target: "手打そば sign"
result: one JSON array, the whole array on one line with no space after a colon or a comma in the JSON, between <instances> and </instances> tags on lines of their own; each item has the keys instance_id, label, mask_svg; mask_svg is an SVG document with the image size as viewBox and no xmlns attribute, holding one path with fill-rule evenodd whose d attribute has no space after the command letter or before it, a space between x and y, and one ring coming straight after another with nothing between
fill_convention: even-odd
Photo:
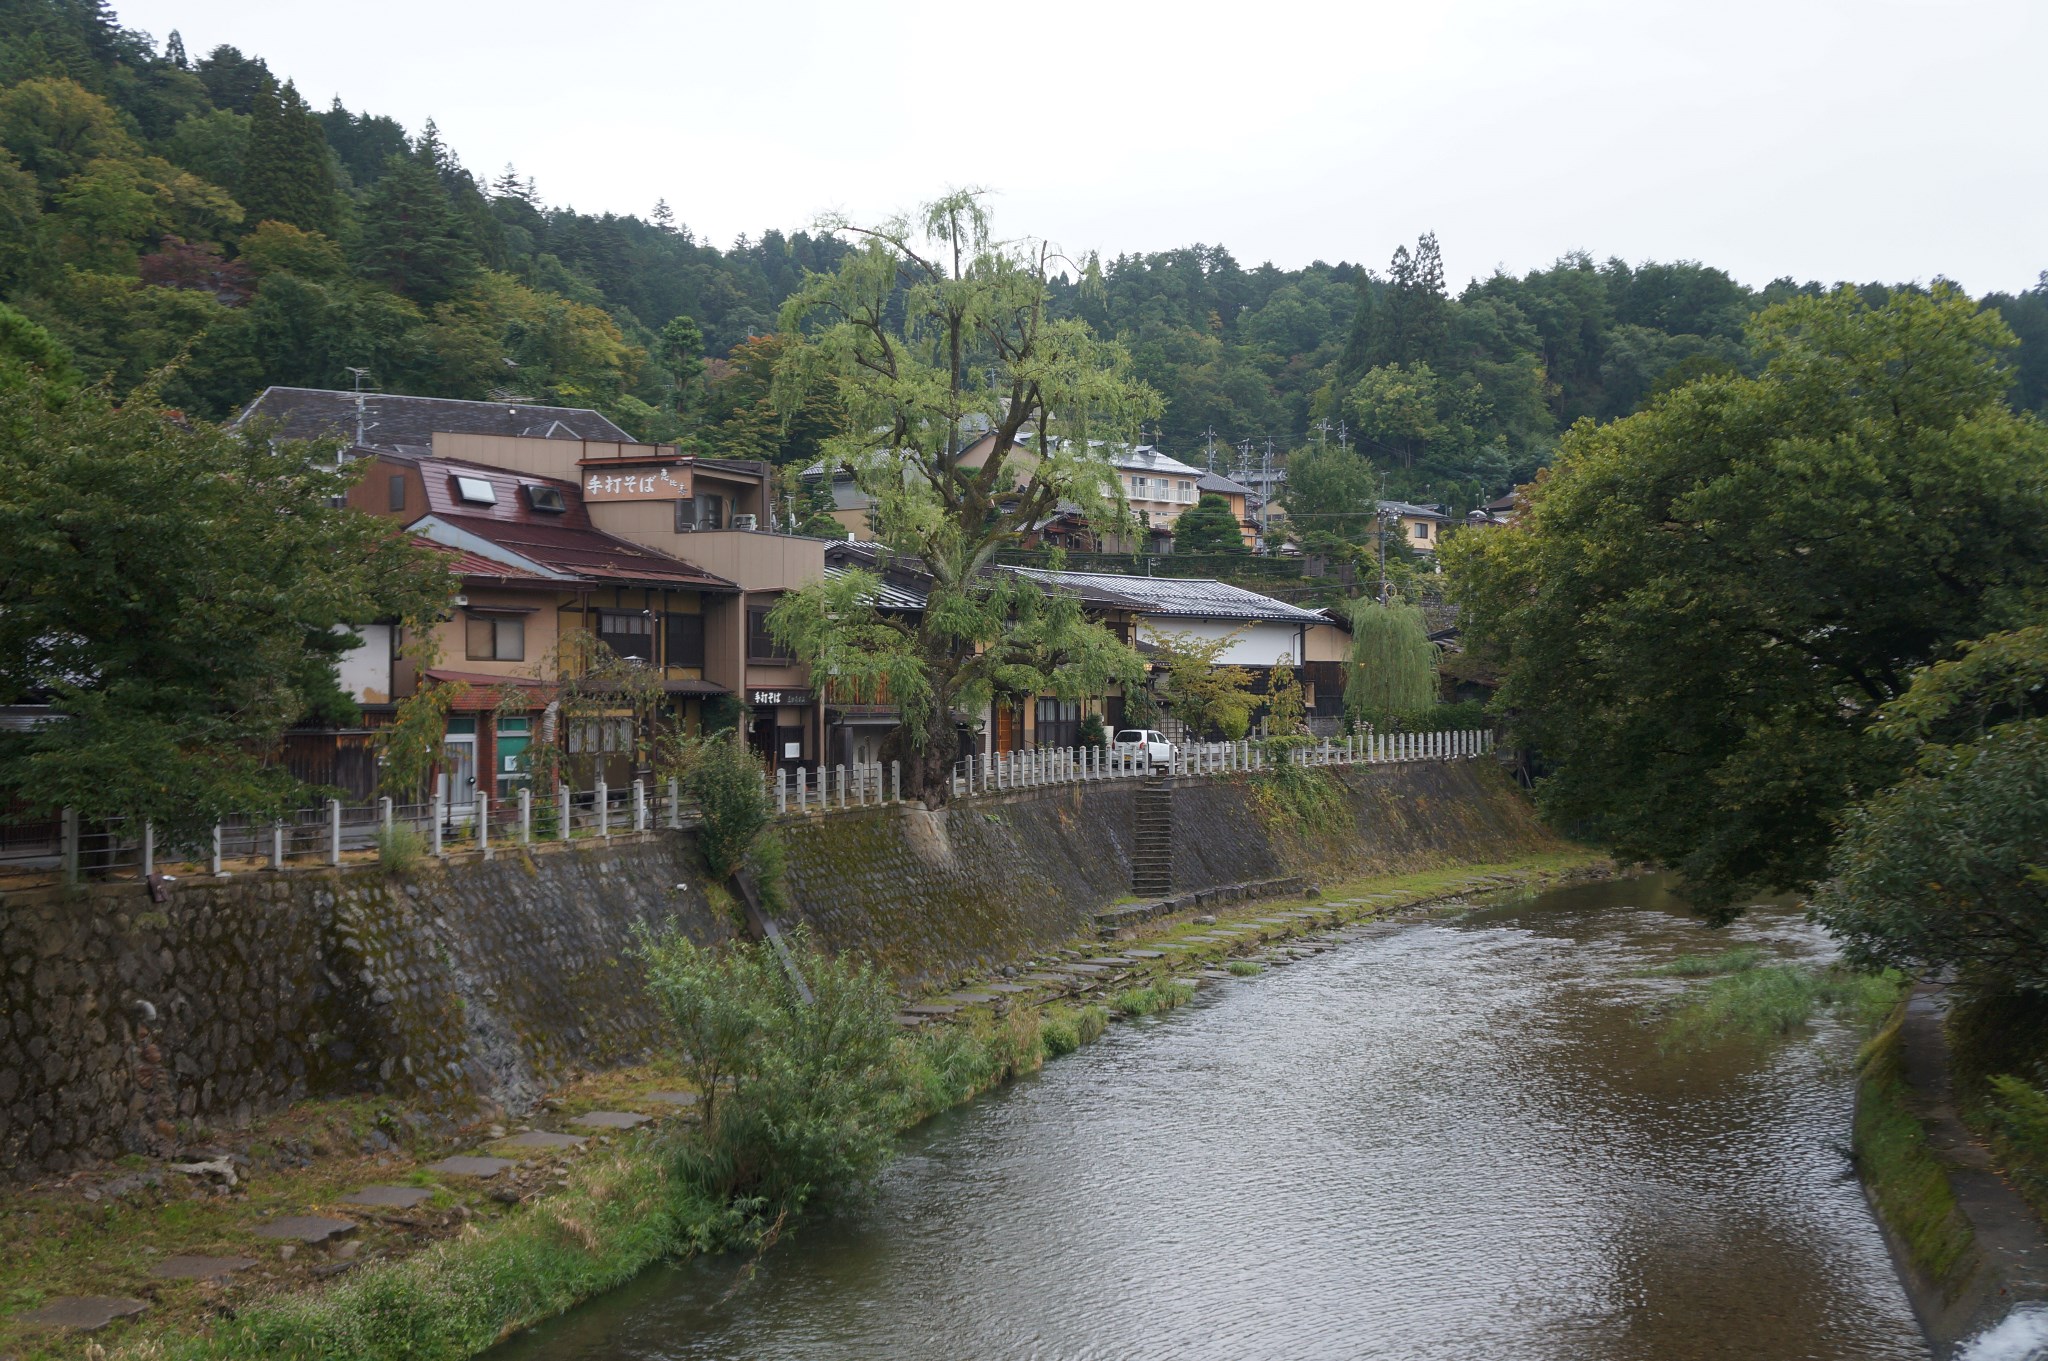
<instances>
[{"instance_id":1,"label":"\u624b\u6253\u305d\u3070 sign","mask_svg":"<svg viewBox=\"0 0 2048 1361\"><path fill-rule=\"evenodd\" d=\"M690 469L680 467L643 467L615 471L586 468L582 480L585 499L592 502L675 500L692 497Z\"/></svg>"}]
</instances>

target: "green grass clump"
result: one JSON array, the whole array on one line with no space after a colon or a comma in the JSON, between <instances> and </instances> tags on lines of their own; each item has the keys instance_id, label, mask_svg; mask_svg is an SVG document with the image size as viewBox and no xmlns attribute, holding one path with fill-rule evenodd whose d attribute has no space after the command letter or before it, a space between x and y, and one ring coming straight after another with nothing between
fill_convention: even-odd
<instances>
[{"instance_id":1,"label":"green grass clump","mask_svg":"<svg viewBox=\"0 0 2048 1361\"><path fill-rule=\"evenodd\" d=\"M1123 990L1113 997L1112 1005L1119 1013L1131 1017L1149 1015L1171 1009L1184 1003L1194 995L1194 985L1183 980L1167 979L1151 985Z\"/></svg>"},{"instance_id":2,"label":"green grass clump","mask_svg":"<svg viewBox=\"0 0 2048 1361\"><path fill-rule=\"evenodd\" d=\"M1853 1146L1860 1172L1881 1218L1900 1237L1915 1265L1930 1278L1948 1287L1960 1276L1973 1241L1973 1231L1958 1210L1946 1173L1927 1143L1924 1127L1912 1110L1900 1071L1900 1007L1859 1056L1860 1086L1853 1132Z\"/></svg>"},{"instance_id":3,"label":"green grass clump","mask_svg":"<svg viewBox=\"0 0 2048 1361\"><path fill-rule=\"evenodd\" d=\"M419 829L408 823L395 823L377 829L374 836L380 866L389 873L404 873L414 868L426 857L428 850L427 838Z\"/></svg>"},{"instance_id":4,"label":"green grass clump","mask_svg":"<svg viewBox=\"0 0 2048 1361\"><path fill-rule=\"evenodd\" d=\"M1834 1009L1859 1028L1874 1027L1897 1001L1904 982L1895 972L1877 975L1855 973L1837 967L1817 969L1787 964L1749 967L1721 975L1689 993L1667 1020L1661 1042L1665 1048L1695 1047L1731 1039L1766 1040L1789 1033L1824 1008Z\"/></svg>"},{"instance_id":5,"label":"green grass clump","mask_svg":"<svg viewBox=\"0 0 2048 1361\"><path fill-rule=\"evenodd\" d=\"M1037 1069L1048 1052L1044 1022L1037 1013L1019 1010L999 1018L986 1016L899 1041L897 1063L902 1088L901 1123L907 1125L962 1103L1012 1077ZM1073 1021L1078 1035L1079 1016Z\"/></svg>"},{"instance_id":6,"label":"green grass clump","mask_svg":"<svg viewBox=\"0 0 2048 1361\"><path fill-rule=\"evenodd\" d=\"M2000 1165L2038 1214L2048 1207L2048 1093L2016 1076L2001 1073L1988 1079L1989 1092L1980 1107L1983 1120L1989 1127Z\"/></svg>"},{"instance_id":7,"label":"green grass clump","mask_svg":"<svg viewBox=\"0 0 2048 1361\"><path fill-rule=\"evenodd\" d=\"M1682 955L1663 965L1653 967L1645 971L1648 975L1693 978L1743 972L1758 967L1766 957L1766 951L1757 947L1739 947L1713 955L1689 954Z\"/></svg>"},{"instance_id":8,"label":"green grass clump","mask_svg":"<svg viewBox=\"0 0 2048 1361\"><path fill-rule=\"evenodd\" d=\"M1231 960L1225 966L1228 972L1235 976L1251 976L1262 972L1262 966L1250 960Z\"/></svg>"},{"instance_id":9,"label":"green grass clump","mask_svg":"<svg viewBox=\"0 0 2048 1361\"><path fill-rule=\"evenodd\" d=\"M670 1178L665 1159L631 1152L584 1162L571 1173L569 1186L524 1214L441 1244L400 1262L371 1265L324 1292L284 1295L245 1306L215 1323L208 1337L141 1341L124 1354L153 1361L234 1361L240 1357L278 1361L378 1361L397 1356L443 1361L473 1356L506 1335L629 1279L664 1256L688 1247L693 1236L717 1236L716 1224L731 1212Z\"/></svg>"}]
</instances>

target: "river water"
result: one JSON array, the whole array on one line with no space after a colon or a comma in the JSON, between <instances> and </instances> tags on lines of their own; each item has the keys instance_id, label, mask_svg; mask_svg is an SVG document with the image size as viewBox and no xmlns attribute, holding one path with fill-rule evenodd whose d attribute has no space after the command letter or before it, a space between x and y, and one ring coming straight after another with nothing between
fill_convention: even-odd
<instances>
[{"instance_id":1,"label":"river water","mask_svg":"<svg viewBox=\"0 0 2048 1361\"><path fill-rule=\"evenodd\" d=\"M1683 983L1642 972L1677 955L1757 942L1788 958L1825 956L1826 940L1786 904L1759 907L1727 934L1697 926L1651 877L1563 888L1449 919L1358 927L1322 940L1334 948L1248 978L1211 982L1182 1010L1125 1026L1030 1078L916 1130L866 1209L804 1227L736 1288L739 1262L715 1259L662 1268L500 1350L501 1361L904 1358L1385 1358L1403 1361L1647 1361L1925 1358L1927 1353L1847 1160L1854 1037L1826 1019L1781 1045L1664 1055L1643 1009Z\"/></svg>"}]
</instances>

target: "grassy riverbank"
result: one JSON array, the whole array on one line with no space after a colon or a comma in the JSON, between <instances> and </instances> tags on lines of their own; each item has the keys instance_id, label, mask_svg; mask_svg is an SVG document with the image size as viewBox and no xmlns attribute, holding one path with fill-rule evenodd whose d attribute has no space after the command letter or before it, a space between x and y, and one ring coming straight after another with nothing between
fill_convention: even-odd
<instances>
[{"instance_id":1,"label":"grassy riverbank","mask_svg":"<svg viewBox=\"0 0 2048 1361\"><path fill-rule=\"evenodd\" d=\"M1901 1070L1901 1030L1905 1006L1900 1003L1884 1026L1867 1042L1859 1058L1859 1087L1852 1143L1859 1169L1876 1213L1903 1248L1913 1269L1946 1293L1954 1288L1960 1269L1966 1265L1973 1235L1969 1224L1960 1211L1943 1164L1932 1149Z\"/></svg>"},{"instance_id":2,"label":"grassy riverbank","mask_svg":"<svg viewBox=\"0 0 2048 1361\"><path fill-rule=\"evenodd\" d=\"M149 1312L99 1335L109 1355L181 1361L471 1356L506 1336L625 1281L657 1260L730 1242L733 1209L693 1190L671 1172L680 1116L577 1150L532 1155L502 1182L475 1185L429 1173L424 1165L449 1151L498 1151L490 1129L413 1135L402 1112L375 1102L313 1103L261 1124L246 1143L256 1154L233 1194L208 1194L157 1168L127 1174L156 1184L120 1190L120 1168L0 1195L0 1356L29 1361L81 1354L78 1337L34 1332L8 1320L55 1294L116 1294L145 1300ZM1242 904L1220 919L1167 921L1114 949L1158 952L1060 988L989 999L902 1037L902 1124L912 1124L1088 1043L1116 1019L1175 1006L1193 991L1185 978L1285 936L1349 920L1394 914L1453 894L1556 880L1600 862L1584 852L1559 852L1510 863L1454 867L1327 886L1320 897ZM555 1096L536 1124L551 1125L593 1109L648 1109L649 1094L678 1085L678 1070L664 1065L594 1076ZM252 1225L273 1214L334 1213L338 1208L361 1226L350 1244L288 1253L250 1237ZM157 1280L150 1266L165 1253L244 1255L259 1265L220 1283ZM371 1181L418 1185L432 1196L415 1210L366 1212L333 1204L345 1190ZM1079 940L1046 968L1112 948Z\"/></svg>"}]
</instances>

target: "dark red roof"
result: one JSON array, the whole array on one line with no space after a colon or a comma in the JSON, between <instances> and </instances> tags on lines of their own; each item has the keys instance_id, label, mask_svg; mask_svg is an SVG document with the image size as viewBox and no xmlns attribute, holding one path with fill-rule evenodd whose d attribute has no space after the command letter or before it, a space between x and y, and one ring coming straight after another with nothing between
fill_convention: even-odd
<instances>
[{"instance_id":1,"label":"dark red roof","mask_svg":"<svg viewBox=\"0 0 2048 1361\"><path fill-rule=\"evenodd\" d=\"M668 555L605 532L592 524L577 483L497 467L449 459L414 458L426 491L429 513L437 520L491 542L551 570L604 582L622 582L677 589L737 591L736 584ZM527 577L531 575L473 553L464 553L457 570L467 575ZM463 500L457 489L457 477L489 482L496 500L492 505ZM564 509L555 513L532 508L529 487L546 487L559 491Z\"/></svg>"},{"instance_id":2,"label":"dark red roof","mask_svg":"<svg viewBox=\"0 0 2048 1361\"><path fill-rule=\"evenodd\" d=\"M674 558L592 528L531 522L511 522L460 514L437 514L435 518L452 527L466 531L548 568L586 578L695 590L737 591L736 584Z\"/></svg>"}]
</instances>

